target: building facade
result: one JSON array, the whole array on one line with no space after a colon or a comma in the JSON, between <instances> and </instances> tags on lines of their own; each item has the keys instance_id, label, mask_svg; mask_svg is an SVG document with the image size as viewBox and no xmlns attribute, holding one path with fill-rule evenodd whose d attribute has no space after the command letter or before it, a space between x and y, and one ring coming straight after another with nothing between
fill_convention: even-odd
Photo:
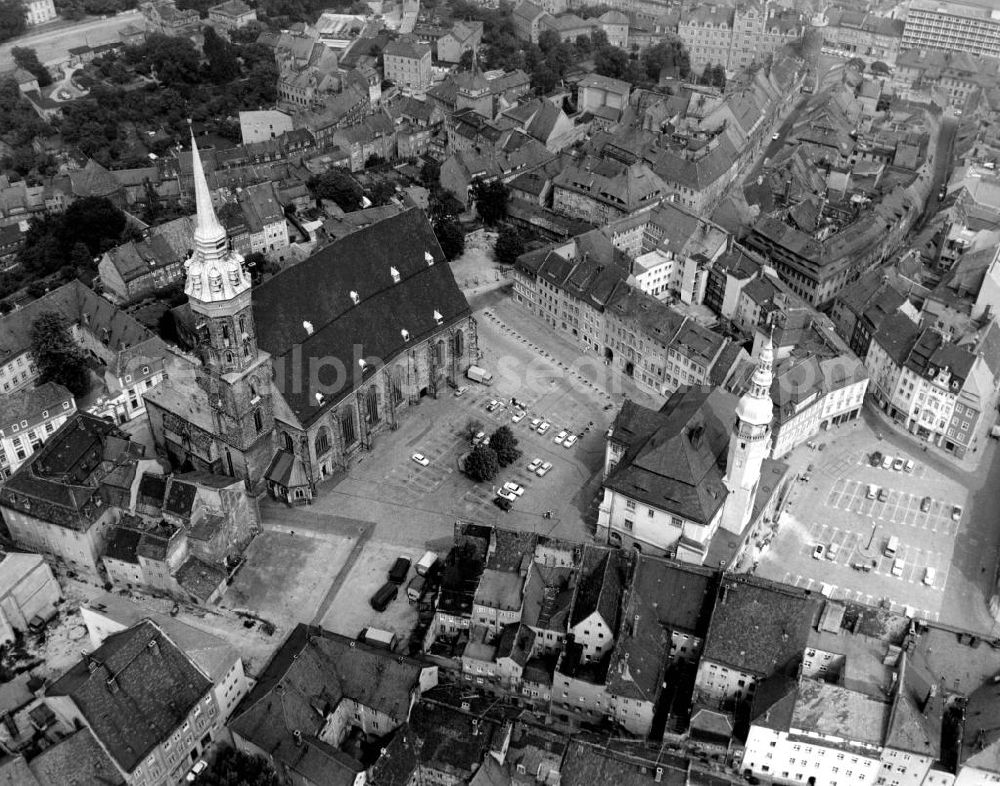
<instances>
[{"instance_id":1,"label":"building facade","mask_svg":"<svg viewBox=\"0 0 1000 786\"><path fill-rule=\"evenodd\" d=\"M928 0L913 0L909 5L902 37L901 49L934 49L966 52L995 58L1000 57L1000 12L987 6L957 2L939 2Z\"/></svg>"},{"instance_id":2,"label":"building facade","mask_svg":"<svg viewBox=\"0 0 1000 786\"><path fill-rule=\"evenodd\" d=\"M4 396L0 406L0 480L10 476L68 419L76 412L76 403L71 393L64 387L54 382L48 382L36 388L26 388Z\"/></svg>"}]
</instances>

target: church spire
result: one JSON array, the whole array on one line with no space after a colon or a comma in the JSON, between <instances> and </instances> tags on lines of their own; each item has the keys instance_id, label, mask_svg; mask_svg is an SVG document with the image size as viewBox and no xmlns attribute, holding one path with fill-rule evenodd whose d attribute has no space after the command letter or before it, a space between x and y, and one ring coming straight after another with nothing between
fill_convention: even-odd
<instances>
[{"instance_id":1,"label":"church spire","mask_svg":"<svg viewBox=\"0 0 1000 786\"><path fill-rule=\"evenodd\" d=\"M773 330L768 335L761 347L756 366L750 381L750 386L737 405L736 414L740 420L750 425L759 426L766 426L770 424L773 418L773 402L771 398L771 388L773 380L773 372L774 350L772 336Z\"/></svg>"},{"instance_id":2,"label":"church spire","mask_svg":"<svg viewBox=\"0 0 1000 786\"><path fill-rule=\"evenodd\" d=\"M220 237L225 237L225 231L219 222L215 213L211 198L211 194L207 182L194 135L192 130L191 135L192 157L192 165L196 206L196 219L195 240L204 243L214 245Z\"/></svg>"}]
</instances>

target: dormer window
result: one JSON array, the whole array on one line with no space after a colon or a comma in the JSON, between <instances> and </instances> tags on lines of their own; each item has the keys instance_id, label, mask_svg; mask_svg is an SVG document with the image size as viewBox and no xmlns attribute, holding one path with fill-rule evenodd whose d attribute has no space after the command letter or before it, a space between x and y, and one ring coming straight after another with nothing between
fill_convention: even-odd
<instances>
[{"instance_id":1,"label":"dormer window","mask_svg":"<svg viewBox=\"0 0 1000 786\"><path fill-rule=\"evenodd\" d=\"M361 370L363 373L368 367L368 363L363 359L359 359L358 363Z\"/></svg>"},{"instance_id":2,"label":"dormer window","mask_svg":"<svg viewBox=\"0 0 1000 786\"><path fill-rule=\"evenodd\" d=\"M394 283L400 283L400 274L398 270L394 267L390 267L390 272L392 279Z\"/></svg>"},{"instance_id":3,"label":"dormer window","mask_svg":"<svg viewBox=\"0 0 1000 786\"><path fill-rule=\"evenodd\" d=\"M424 256L425 261L428 266L434 266L434 257L429 251L425 251Z\"/></svg>"},{"instance_id":4,"label":"dormer window","mask_svg":"<svg viewBox=\"0 0 1000 786\"><path fill-rule=\"evenodd\" d=\"M357 292L352 290L350 293L350 297L354 305L358 305L360 301L360 298Z\"/></svg>"},{"instance_id":5,"label":"dormer window","mask_svg":"<svg viewBox=\"0 0 1000 786\"><path fill-rule=\"evenodd\" d=\"M48 410L44 410L42 413L42 417L44 418L48 418L49 416L49 414Z\"/></svg>"},{"instance_id":6,"label":"dormer window","mask_svg":"<svg viewBox=\"0 0 1000 786\"><path fill-rule=\"evenodd\" d=\"M304 329L308 335L312 335L314 331L314 326L310 321L306 320L302 324Z\"/></svg>"},{"instance_id":7,"label":"dormer window","mask_svg":"<svg viewBox=\"0 0 1000 786\"><path fill-rule=\"evenodd\" d=\"M435 310L433 313L433 317L437 325L443 325L443 318L439 311Z\"/></svg>"},{"instance_id":8,"label":"dormer window","mask_svg":"<svg viewBox=\"0 0 1000 786\"><path fill-rule=\"evenodd\" d=\"M404 342L408 342L410 339L410 335L409 331L405 329L401 329L401 335L404 341Z\"/></svg>"}]
</instances>

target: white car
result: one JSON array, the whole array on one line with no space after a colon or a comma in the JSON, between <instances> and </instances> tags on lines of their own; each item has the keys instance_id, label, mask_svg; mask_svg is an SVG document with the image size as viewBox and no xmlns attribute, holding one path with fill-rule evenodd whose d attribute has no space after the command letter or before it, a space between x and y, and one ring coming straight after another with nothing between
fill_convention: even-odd
<instances>
[{"instance_id":1,"label":"white car","mask_svg":"<svg viewBox=\"0 0 1000 786\"><path fill-rule=\"evenodd\" d=\"M821 544L817 544L814 548L812 554L812 558L818 560L823 559L825 552L825 547Z\"/></svg>"},{"instance_id":2,"label":"white car","mask_svg":"<svg viewBox=\"0 0 1000 786\"><path fill-rule=\"evenodd\" d=\"M542 465L543 461L541 458L534 458L527 467L529 472L534 472Z\"/></svg>"},{"instance_id":3,"label":"white car","mask_svg":"<svg viewBox=\"0 0 1000 786\"><path fill-rule=\"evenodd\" d=\"M551 428L551 424L545 421L544 421L538 426L537 431L538 433L544 435Z\"/></svg>"},{"instance_id":4,"label":"white car","mask_svg":"<svg viewBox=\"0 0 1000 786\"><path fill-rule=\"evenodd\" d=\"M546 461L535 471L537 476L541 477L545 475L552 467L552 463L547 461Z\"/></svg>"},{"instance_id":5,"label":"white car","mask_svg":"<svg viewBox=\"0 0 1000 786\"><path fill-rule=\"evenodd\" d=\"M461 397L469 390L468 386L463 385L457 388L454 393L454 397Z\"/></svg>"},{"instance_id":6,"label":"white car","mask_svg":"<svg viewBox=\"0 0 1000 786\"><path fill-rule=\"evenodd\" d=\"M483 443L488 444L488 441L484 432L480 431L481 432L477 432L472 441L473 448Z\"/></svg>"},{"instance_id":7,"label":"white car","mask_svg":"<svg viewBox=\"0 0 1000 786\"><path fill-rule=\"evenodd\" d=\"M891 574L894 576L901 577L904 569L905 564L903 560L897 557L894 560L891 567Z\"/></svg>"},{"instance_id":8,"label":"white car","mask_svg":"<svg viewBox=\"0 0 1000 786\"><path fill-rule=\"evenodd\" d=\"M926 567L923 579L923 583L928 586L933 586L936 576L936 572L935 568L931 567Z\"/></svg>"},{"instance_id":9,"label":"white car","mask_svg":"<svg viewBox=\"0 0 1000 786\"><path fill-rule=\"evenodd\" d=\"M780 136L780 132L776 132L771 136L772 141L776 141L779 140Z\"/></svg>"},{"instance_id":10,"label":"white car","mask_svg":"<svg viewBox=\"0 0 1000 786\"><path fill-rule=\"evenodd\" d=\"M524 487L512 481L504 483L503 489L510 492L519 497L522 496L525 490Z\"/></svg>"},{"instance_id":11,"label":"white car","mask_svg":"<svg viewBox=\"0 0 1000 786\"><path fill-rule=\"evenodd\" d=\"M191 770L186 774L186 782L194 782L207 768L207 762L202 759L195 763Z\"/></svg>"},{"instance_id":12,"label":"white car","mask_svg":"<svg viewBox=\"0 0 1000 786\"><path fill-rule=\"evenodd\" d=\"M494 400L490 400L486 407L488 412L493 412L501 406L501 402Z\"/></svg>"},{"instance_id":13,"label":"white car","mask_svg":"<svg viewBox=\"0 0 1000 786\"><path fill-rule=\"evenodd\" d=\"M554 442L557 444L562 444L569 434L566 430L561 430L554 438Z\"/></svg>"},{"instance_id":14,"label":"white car","mask_svg":"<svg viewBox=\"0 0 1000 786\"><path fill-rule=\"evenodd\" d=\"M505 487L497 491L497 497L513 502L517 500L517 495Z\"/></svg>"},{"instance_id":15,"label":"white car","mask_svg":"<svg viewBox=\"0 0 1000 786\"><path fill-rule=\"evenodd\" d=\"M515 410L511 416L511 420L513 423L517 423L521 421L526 415L525 411L519 410Z\"/></svg>"},{"instance_id":16,"label":"white car","mask_svg":"<svg viewBox=\"0 0 1000 786\"><path fill-rule=\"evenodd\" d=\"M429 466L429 459L420 453L414 453L411 457L412 460L418 464L424 467Z\"/></svg>"},{"instance_id":17,"label":"white car","mask_svg":"<svg viewBox=\"0 0 1000 786\"><path fill-rule=\"evenodd\" d=\"M530 421L529 427L533 430L537 430L541 425L543 421L541 418L535 418Z\"/></svg>"},{"instance_id":18,"label":"white car","mask_svg":"<svg viewBox=\"0 0 1000 786\"><path fill-rule=\"evenodd\" d=\"M567 436L563 443L563 447L568 448L572 447L578 439L577 435L571 434Z\"/></svg>"}]
</instances>

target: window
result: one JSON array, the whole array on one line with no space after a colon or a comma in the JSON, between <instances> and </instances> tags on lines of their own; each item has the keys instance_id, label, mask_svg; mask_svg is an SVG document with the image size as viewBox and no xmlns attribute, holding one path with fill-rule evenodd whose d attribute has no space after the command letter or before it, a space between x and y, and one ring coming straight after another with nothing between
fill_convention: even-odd
<instances>
[{"instance_id":1,"label":"window","mask_svg":"<svg viewBox=\"0 0 1000 786\"><path fill-rule=\"evenodd\" d=\"M634 521L630 519L625 519L623 523L625 530L630 532L633 531Z\"/></svg>"},{"instance_id":2,"label":"window","mask_svg":"<svg viewBox=\"0 0 1000 786\"><path fill-rule=\"evenodd\" d=\"M632 511L636 510L636 502L631 499L626 499L626 509Z\"/></svg>"}]
</instances>

